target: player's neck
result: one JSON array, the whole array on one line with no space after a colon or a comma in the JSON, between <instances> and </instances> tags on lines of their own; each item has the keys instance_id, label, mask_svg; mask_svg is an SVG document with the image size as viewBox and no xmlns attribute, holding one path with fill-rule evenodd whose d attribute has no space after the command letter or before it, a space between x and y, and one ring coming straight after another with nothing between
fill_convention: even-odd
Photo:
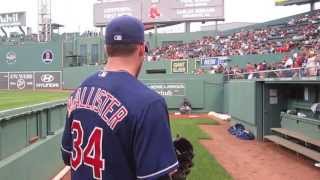
<instances>
[{"instance_id":1,"label":"player's neck","mask_svg":"<svg viewBox=\"0 0 320 180\"><path fill-rule=\"evenodd\" d=\"M133 63L131 58L126 58L120 57L122 58L115 57L111 57L113 58L108 58L108 61L105 67L103 68L107 71L115 71L113 72L121 71L125 71L129 73L131 75L135 77L139 76L138 75L138 66Z\"/></svg>"}]
</instances>

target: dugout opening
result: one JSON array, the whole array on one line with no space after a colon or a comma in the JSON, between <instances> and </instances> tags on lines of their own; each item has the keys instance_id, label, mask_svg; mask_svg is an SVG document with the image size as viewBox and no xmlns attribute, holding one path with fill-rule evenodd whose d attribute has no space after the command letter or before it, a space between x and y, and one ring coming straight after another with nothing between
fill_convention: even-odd
<instances>
[{"instance_id":1,"label":"dugout opening","mask_svg":"<svg viewBox=\"0 0 320 180\"><path fill-rule=\"evenodd\" d=\"M263 90L263 119L262 128L263 136L274 134L274 130L271 128L280 128L303 134L308 137L320 140L320 105L316 105L316 103L320 103L320 82L294 82L296 81L288 82L274 82L265 82ZM314 110L313 112L312 105Z\"/></svg>"}]
</instances>

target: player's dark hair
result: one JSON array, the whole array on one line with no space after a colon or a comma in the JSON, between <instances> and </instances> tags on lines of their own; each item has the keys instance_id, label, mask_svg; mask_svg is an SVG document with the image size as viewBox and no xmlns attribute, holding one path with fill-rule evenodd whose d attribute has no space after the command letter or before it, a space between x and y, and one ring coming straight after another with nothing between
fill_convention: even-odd
<instances>
[{"instance_id":1,"label":"player's dark hair","mask_svg":"<svg viewBox=\"0 0 320 180\"><path fill-rule=\"evenodd\" d=\"M107 45L107 53L109 57L120 57L129 56L133 54L138 48L138 45L136 44L115 44L111 45Z\"/></svg>"}]
</instances>

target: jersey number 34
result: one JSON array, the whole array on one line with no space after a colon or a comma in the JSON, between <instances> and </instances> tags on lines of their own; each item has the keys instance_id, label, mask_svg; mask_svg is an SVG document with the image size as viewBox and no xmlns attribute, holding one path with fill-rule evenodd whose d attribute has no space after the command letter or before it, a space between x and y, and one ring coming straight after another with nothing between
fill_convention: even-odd
<instances>
[{"instance_id":1,"label":"jersey number 34","mask_svg":"<svg viewBox=\"0 0 320 180\"><path fill-rule=\"evenodd\" d=\"M91 167L92 169L93 177L96 179L101 179L102 177L102 172L105 168L105 161L102 157L102 145L103 129L101 128L95 127L93 131L91 133L88 139L88 141L84 148L82 148L83 144L83 140L84 132L80 121L76 120L73 120L71 127L72 134L73 134L75 138L73 140L73 148L71 162L71 166L74 171L76 171L81 165L85 165Z\"/></svg>"}]
</instances>

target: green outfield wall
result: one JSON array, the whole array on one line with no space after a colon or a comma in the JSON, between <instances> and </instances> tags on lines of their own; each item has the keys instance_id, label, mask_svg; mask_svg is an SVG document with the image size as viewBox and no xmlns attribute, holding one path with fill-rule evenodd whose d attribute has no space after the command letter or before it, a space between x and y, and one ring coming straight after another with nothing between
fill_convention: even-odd
<instances>
[{"instance_id":1,"label":"green outfield wall","mask_svg":"<svg viewBox=\"0 0 320 180\"><path fill-rule=\"evenodd\" d=\"M18 45L0 45L0 72L21 71L56 71L61 69L62 65L63 56L62 51L62 40L58 39L57 40L46 43L25 42ZM43 57L45 52L51 52L51 56L47 62Z\"/></svg>"},{"instance_id":2,"label":"green outfield wall","mask_svg":"<svg viewBox=\"0 0 320 180\"><path fill-rule=\"evenodd\" d=\"M63 71L63 82L62 82L64 90L65 89L74 89L78 87L85 78L89 76L99 70L103 69L103 67L101 66L83 66L79 67L74 67L64 68Z\"/></svg>"},{"instance_id":3,"label":"green outfield wall","mask_svg":"<svg viewBox=\"0 0 320 180\"><path fill-rule=\"evenodd\" d=\"M104 43L104 38L98 37L100 36L90 37L80 36L77 34L72 34L68 36L66 36L66 37L63 44L63 50L64 56L63 63L64 67L76 66L89 65L102 64L105 62Z\"/></svg>"}]
</instances>

